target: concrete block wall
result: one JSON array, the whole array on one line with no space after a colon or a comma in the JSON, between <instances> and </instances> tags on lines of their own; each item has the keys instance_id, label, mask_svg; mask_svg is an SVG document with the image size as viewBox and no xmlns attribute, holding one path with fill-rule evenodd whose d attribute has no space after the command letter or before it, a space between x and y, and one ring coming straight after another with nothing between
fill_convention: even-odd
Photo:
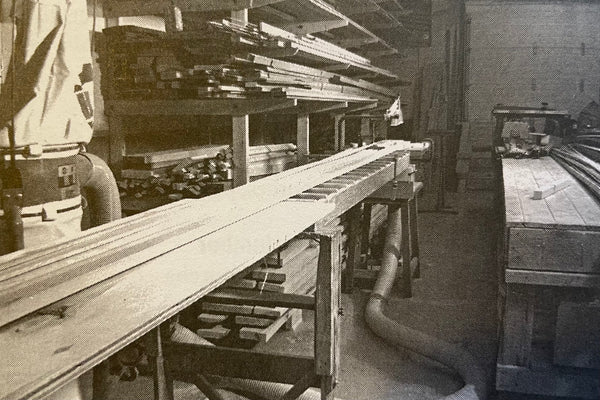
<instances>
[{"instance_id":1,"label":"concrete block wall","mask_svg":"<svg viewBox=\"0 0 600 400\"><path fill-rule=\"evenodd\" d=\"M472 145L480 147L491 140L491 108L498 103L509 105L538 106L543 102L548 102L551 107L568 111L575 117L583 107L592 100L599 101L600 91L600 3L588 1L474 1L466 1L466 9L470 33L467 46L467 86L466 91L467 117L473 129L470 133Z\"/></svg>"}]
</instances>

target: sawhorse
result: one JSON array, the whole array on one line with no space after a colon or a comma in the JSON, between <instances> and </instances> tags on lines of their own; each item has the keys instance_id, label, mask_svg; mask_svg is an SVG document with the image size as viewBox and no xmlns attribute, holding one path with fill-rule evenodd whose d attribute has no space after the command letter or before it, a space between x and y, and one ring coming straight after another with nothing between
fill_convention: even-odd
<instances>
[{"instance_id":1,"label":"sawhorse","mask_svg":"<svg viewBox=\"0 0 600 400\"><path fill-rule=\"evenodd\" d=\"M211 375L292 384L291 388L279 399L284 400L294 400L311 387L321 387L321 400L332 400L339 367L340 264L341 258L340 251L341 243L339 230L305 234L318 241L320 245L315 296L292 294L261 292L238 289L218 289L203 298L212 301L217 300L221 303L304 309L315 310L314 356L293 356L288 354L259 352L247 350L175 342L168 339L168 331L165 327L154 329L148 337L147 346L150 360L154 371L154 400L173 400L173 379L191 383L197 386L210 400L221 400L221 397L205 377Z\"/></svg>"},{"instance_id":2,"label":"sawhorse","mask_svg":"<svg viewBox=\"0 0 600 400\"><path fill-rule=\"evenodd\" d=\"M394 208L400 208L401 216L402 232L400 248L402 267L400 278L401 295L405 297L412 297L412 278L420 278L420 261L418 235L417 204L417 194L423 189L423 183L406 180L394 180L385 185L362 202L363 208L361 216L361 204L355 206L351 211L350 217L351 225L349 229L348 248L348 256L344 278L343 292L348 293L353 291L356 268L360 267L364 256L368 250L372 205L377 204L383 204L388 206L388 212Z\"/></svg>"}]
</instances>

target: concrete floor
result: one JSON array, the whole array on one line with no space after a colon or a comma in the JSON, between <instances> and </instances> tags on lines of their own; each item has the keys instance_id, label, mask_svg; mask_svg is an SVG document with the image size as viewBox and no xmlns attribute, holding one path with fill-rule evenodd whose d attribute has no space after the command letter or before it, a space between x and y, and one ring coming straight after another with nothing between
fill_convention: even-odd
<instances>
[{"instance_id":1,"label":"concrete floor","mask_svg":"<svg viewBox=\"0 0 600 400\"><path fill-rule=\"evenodd\" d=\"M408 326L463 346L485 365L489 367L491 382L496 353L496 334L497 328L496 295L497 289L495 255L496 232L493 228L497 222L493 210L493 200L490 192L471 192L448 201L459 214L419 213L422 278L414 282L414 295L411 299L391 298L386 309L387 316ZM344 316L342 320L341 369L337 396L343 399L363 400L380 399L384 400L437 399L461 388L461 381L452 371L415 354L390 346L371 333L365 324L363 315L368 292L356 290L353 295L343 295ZM312 346L312 332L309 320L294 333L287 333L274 338L268 345L296 353L310 352Z\"/></svg>"},{"instance_id":2,"label":"concrete floor","mask_svg":"<svg viewBox=\"0 0 600 400\"><path fill-rule=\"evenodd\" d=\"M495 211L491 192L476 191L453 195L448 202L459 214L419 213L422 277L414 283L414 296L410 299L392 298L386 309L387 315L403 324L460 345L472 353L489 372L490 389L492 385L497 347L497 272L495 251L499 219ZM384 400L435 399L459 389L462 382L453 372L438 364L412 353L389 346L370 332L364 323L363 312L368 293L357 289L352 295L344 295L342 301L345 313L342 319L341 370L336 396L348 400ZM306 311L304 321L295 332L283 332L275 336L264 348L296 354L310 354L312 350L312 314ZM112 399L131 399L152 398L152 387L148 378L140 378L132 383L119 383L112 390ZM176 383L177 400L203 399L203 395L193 386ZM510 400L535 399L531 396L515 397ZM500 398L494 393L492 399Z\"/></svg>"}]
</instances>

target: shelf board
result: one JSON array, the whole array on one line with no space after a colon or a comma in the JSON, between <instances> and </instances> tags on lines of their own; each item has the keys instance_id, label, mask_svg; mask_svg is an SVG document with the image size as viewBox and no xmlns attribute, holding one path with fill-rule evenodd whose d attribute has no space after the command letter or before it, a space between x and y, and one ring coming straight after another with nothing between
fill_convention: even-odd
<instances>
[{"instance_id":1,"label":"shelf board","mask_svg":"<svg viewBox=\"0 0 600 400\"><path fill-rule=\"evenodd\" d=\"M377 99L339 95L339 97L334 98L328 94L324 96L315 91L315 96L301 93L291 94L286 97L279 97L267 99L255 98L233 99L164 99L141 100L133 99L106 101L106 113L110 116L163 115L242 115L265 113L276 111L284 111L301 114L323 112L348 107L349 103L362 107L366 105L375 107L377 103Z\"/></svg>"},{"instance_id":2,"label":"shelf board","mask_svg":"<svg viewBox=\"0 0 600 400\"><path fill-rule=\"evenodd\" d=\"M338 101L326 102L328 101L299 101L297 107L293 109L284 110L284 113L292 114L312 114L326 112L330 112L338 110L341 112L348 108L349 104L348 102Z\"/></svg>"},{"instance_id":3,"label":"shelf board","mask_svg":"<svg viewBox=\"0 0 600 400\"><path fill-rule=\"evenodd\" d=\"M353 105L349 107L346 111L346 113L368 112L374 112L377 110L381 109L382 111L386 109L387 107L388 106L382 107L380 107L377 103L373 103L371 104Z\"/></svg>"},{"instance_id":4,"label":"shelf board","mask_svg":"<svg viewBox=\"0 0 600 400\"><path fill-rule=\"evenodd\" d=\"M106 102L106 111L107 115L131 116L134 115L243 115L263 113L280 110L297 106L297 99L277 98L261 99L257 98L235 99L217 99L182 99L164 100L160 99L144 100L131 99L123 100L112 100Z\"/></svg>"},{"instance_id":5,"label":"shelf board","mask_svg":"<svg viewBox=\"0 0 600 400\"><path fill-rule=\"evenodd\" d=\"M195 12L216 11L235 10L250 9L280 2L281 0L174 0L170 1L162 0L104 0L103 16L107 18L112 18L128 16L153 15L163 15L167 6L174 5L179 8L182 12Z\"/></svg>"}]
</instances>

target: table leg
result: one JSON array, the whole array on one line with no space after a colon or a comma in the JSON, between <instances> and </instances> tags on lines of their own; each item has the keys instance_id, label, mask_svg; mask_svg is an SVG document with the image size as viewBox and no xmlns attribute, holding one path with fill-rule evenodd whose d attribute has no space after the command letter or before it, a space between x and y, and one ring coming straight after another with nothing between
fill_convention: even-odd
<instances>
[{"instance_id":1,"label":"table leg","mask_svg":"<svg viewBox=\"0 0 600 400\"><path fill-rule=\"evenodd\" d=\"M167 365L163 355L163 333L160 326L150 331L146 336L146 348L150 363L153 369L154 396L154 400L174 400L173 387L173 383L167 367Z\"/></svg>"},{"instance_id":2,"label":"table leg","mask_svg":"<svg viewBox=\"0 0 600 400\"><path fill-rule=\"evenodd\" d=\"M409 201L409 210L410 232L410 247L411 261L416 258L416 264L413 276L416 278L420 278L420 257L419 250L418 227L417 200L415 196L413 199Z\"/></svg>"},{"instance_id":3,"label":"table leg","mask_svg":"<svg viewBox=\"0 0 600 400\"><path fill-rule=\"evenodd\" d=\"M369 249L369 236L371 223L372 205L373 204L365 203L363 209L362 223L361 246L361 254L368 255Z\"/></svg>"},{"instance_id":4,"label":"table leg","mask_svg":"<svg viewBox=\"0 0 600 400\"><path fill-rule=\"evenodd\" d=\"M339 335L340 329L339 325L340 299L340 231L334 231L330 233L319 233L320 249L317 274L317 285L315 297L315 342L314 347L315 373L321 378L321 400L333 399L333 392L339 368Z\"/></svg>"},{"instance_id":5,"label":"table leg","mask_svg":"<svg viewBox=\"0 0 600 400\"><path fill-rule=\"evenodd\" d=\"M361 206L359 203L348 212L350 222L348 238L348 256L345 269L342 290L343 293L352 293L354 284L354 269L360 266L361 254Z\"/></svg>"},{"instance_id":6,"label":"table leg","mask_svg":"<svg viewBox=\"0 0 600 400\"><path fill-rule=\"evenodd\" d=\"M402 201L400 208L401 216L401 256L402 260L401 279L401 296L408 298L412 296L412 275L410 259L410 225L408 201Z\"/></svg>"},{"instance_id":7,"label":"table leg","mask_svg":"<svg viewBox=\"0 0 600 400\"><path fill-rule=\"evenodd\" d=\"M92 387L92 396L93 400L107 400L110 386L109 376L110 378L109 365L108 359L106 360L96 366L93 370Z\"/></svg>"}]
</instances>

